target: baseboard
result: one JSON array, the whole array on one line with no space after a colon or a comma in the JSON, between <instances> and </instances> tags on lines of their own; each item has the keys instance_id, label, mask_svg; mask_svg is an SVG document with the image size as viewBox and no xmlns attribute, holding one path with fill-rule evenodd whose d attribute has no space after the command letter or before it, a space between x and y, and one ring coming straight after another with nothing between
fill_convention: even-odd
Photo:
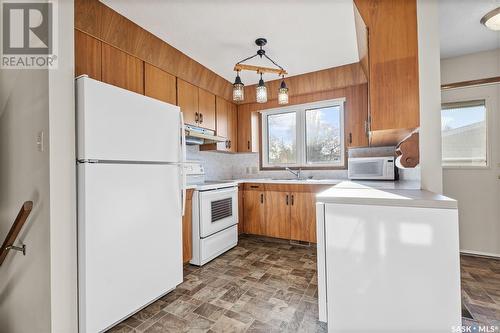
<instances>
[{"instance_id":1,"label":"baseboard","mask_svg":"<svg viewBox=\"0 0 500 333\"><path fill-rule=\"evenodd\" d=\"M489 257L497 259L500 259L500 254L489 253L485 252L476 251L466 250L460 250L460 253L467 255L479 256L484 257Z\"/></svg>"}]
</instances>

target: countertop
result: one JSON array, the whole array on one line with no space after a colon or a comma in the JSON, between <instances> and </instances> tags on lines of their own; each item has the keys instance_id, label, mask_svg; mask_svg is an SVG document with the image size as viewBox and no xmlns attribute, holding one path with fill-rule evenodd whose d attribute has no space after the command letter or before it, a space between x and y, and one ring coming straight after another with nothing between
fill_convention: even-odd
<instances>
[{"instance_id":1,"label":"countertop","mask_svg":"<svg viewBox=\"0 0 500 333\"><path fill-rule=\"evenodd\" d=\"M317 201L325 203L369 205L394 206L428 208L457 209L457 201L453 199L426 190L406 188L380 188L356 182L344 181L322 192L317 195Z\"/></svg>"}]
</instances>

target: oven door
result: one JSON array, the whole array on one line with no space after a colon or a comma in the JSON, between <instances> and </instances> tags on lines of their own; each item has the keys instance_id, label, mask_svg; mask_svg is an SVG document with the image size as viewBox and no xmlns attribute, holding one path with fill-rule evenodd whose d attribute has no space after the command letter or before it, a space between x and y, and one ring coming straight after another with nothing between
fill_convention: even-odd
<instances>
[{"instance_id":1,"label":"oven door","mask_svg":"<svg viewBox=\"0 0 500 333\"><path fill-rule=\"evenodd\" d=\"M199 197L200 235L202 239L238 223L238 200L237 187L233 187L222 189L205 191L199 192Z\"/></svg>"}]
</instances>

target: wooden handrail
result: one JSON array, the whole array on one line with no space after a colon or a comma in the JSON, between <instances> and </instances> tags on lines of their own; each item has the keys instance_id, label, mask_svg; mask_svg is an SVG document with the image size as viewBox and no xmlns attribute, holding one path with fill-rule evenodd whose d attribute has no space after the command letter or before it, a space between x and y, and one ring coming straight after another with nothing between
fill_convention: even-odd
<instances>
[{"instance_id":1,"label":"wooden handrail","mask_svg":"<svg viewBox=\"0 0 500 333\"><path fill-rule=\"evenodd\" d=\"M9 250L13 249L13 245L18 235L25 223L33 207L33 201L26 201L21 208L15 220L6 237L0 250L0 264L1 266L6 257Z\"/></svg>"}]
</instances>

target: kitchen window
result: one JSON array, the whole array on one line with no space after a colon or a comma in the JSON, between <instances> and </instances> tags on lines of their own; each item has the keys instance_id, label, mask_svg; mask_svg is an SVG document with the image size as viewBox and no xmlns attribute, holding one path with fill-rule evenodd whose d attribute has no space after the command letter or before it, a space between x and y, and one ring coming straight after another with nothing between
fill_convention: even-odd
<instances>
[{"instance_id":1,"label":"kitchen window","mask_svg":"<svg viewBox=\"0 0 500 333\"><path fill-rule=\"evenodd\" d=\"M262 111L262 167L267 168L300 167L344 167L344 99L332 100L298 105Z\"/></svg>"},{"instance_id":2,"label":"kitchen window","mask_svg":"<svg viewBox=\"0 0 500 333\"><path fill-rule=\"evenodd\" d=\"M487 122L486 105L484 100L477 100L473 101L450 103L443 104L441 114L442 140L442 165L446 167L483 167L487 166Z\"/></svg>"}]
</instances>

